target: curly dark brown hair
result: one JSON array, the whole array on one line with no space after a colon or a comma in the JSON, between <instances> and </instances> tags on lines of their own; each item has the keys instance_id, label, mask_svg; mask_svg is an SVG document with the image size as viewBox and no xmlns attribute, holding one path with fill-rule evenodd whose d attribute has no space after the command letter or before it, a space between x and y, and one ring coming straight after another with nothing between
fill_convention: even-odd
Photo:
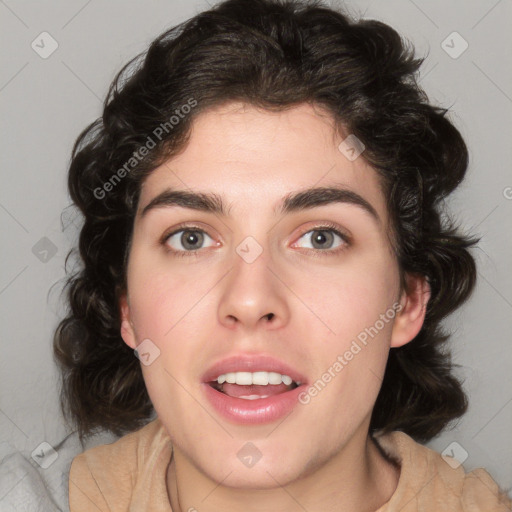
<instances>
[{"instance_id":1,"label":"curly dark brown hair","mask_svg":"<svg viewBox=\"0 0 512 512\"><path fill-rule=\"evenodd\" d=\"M139 360L121 338L119 298L126 289L126 263L141 184L147 175L186 145L194 119L210 107L237 100L272 111L284 110L305 102L324 107L344 130L356 135L365 145L364 157L380 176L391 221L390 238L399 265L401 290L406 290L406 274L426 276L432 290L422 329L410 343L390 351L384 378L372 415L370 432L400 430L424 443L465 412L468 401L456 376L445 344L449 337L440 321L464 303L474 289L477 265L468 250L480 240L463 234L443 208L443 201L463 180L468 164L468 152L462 136L446 116L448 110L431 105L418 83L417 72L424 59L416 58L413 47L385 23L372 20L354 20L318 1L282 0L227 0L162 34L118 72L105 100L103 115L81 132L73 148L68 181L70 196L85 218L79 237L80 269L66 280L69 313L56 329L53 352L62 372L61 405L66 418L71 418L82 440L101 428L120 436L143 426L155 413L144 383Z\"/></svg>"}]
</instances>

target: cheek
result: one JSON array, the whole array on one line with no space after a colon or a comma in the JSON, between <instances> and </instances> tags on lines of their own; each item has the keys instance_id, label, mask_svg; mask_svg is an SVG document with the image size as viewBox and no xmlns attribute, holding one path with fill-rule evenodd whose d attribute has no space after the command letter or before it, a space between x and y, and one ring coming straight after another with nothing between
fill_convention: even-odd
<instances>
[{"instance_id":1,"label":"cheek","mask_svg":"<svg viewBox=\"0 0 512 512\"><path fill-rule=\"evenodd\" d=\"M209 288L207 283L199 285L195 278L190 276L188 272L172 270L168 271L160 265L149 264L144 267L140 266L129 275L130 305L132 318L138 342L149 338L159 350L158 356L149 366L141 365L145 384L156 411L161 418L180 418L180 422L192 422L194 418L188 418L190 407L190 392L197 393L189 383L196 383L189 373L195 366L195 361L202 348L200 344L205 338L202 325L198 318L206 318L205 306L208 302L200 300ZM177 421L173 419L169 424L173 424Z\"/></svg>"},{"instance_id":2,"label":"cheek","mask_svg":"<svg viewBox=\"0 0 512 512\"><path fill-rule=\"evenodd\" d=\"M308 298L304 302L313 305L312 309L321 322L311 322L311 318L304 322L303 327L318 348L311 352L316 370L317 388L322 397L317 403L319 407L323 406L334 411L351 410L354 417L363 417L371 410L380 388L389 350L389 346L398 298L398 267L392 259L382 254L365 258L363 257L344 262L334 273L331 269L323 275L318 273L301 278L299 292ZM343 414L333 413L333 421L341 420Z\"/></svg>"},{"instance_id":3,"label":"cheek","mask_svg":"<svg viewBox=\"0 0 512 512\"><path fill-rule=\"evenodd\" d=\"M198 355L202 353L204 341L210 331L205 331L206 319L211 317L213 295L208 293L215 283L215 275L210 271L199 274L182 265L171 265L167 262L158 261L147 253L138 259L135 252L128 277L130 300L130 311L138 344L148 338L158 348L159 355L155 362L148 366L141 365L147 388L156 406L160 403L158 398L163 392L165 402L179 408L182 397L185 403L188 396L181 397L182 389L179 384L191 379L190 370L196 367ZM172 393L173 401L168 400L167 393Z\"/></svg>"},{"instance_id":4,"label":"cheek","mask_svg":"<svg viewBox=\"0 0 512 512\"><path fill-rule=\"evenodd\" d=\"M379 320L381 314L385 314L398 298L399 282L398 267L391 257L383 253L372 255L368 253L348 257L335 267L317 269L313 272L304 272L296 276L294 291L302 298L305 304L311 306L311 310L320 321L316 326L328 345L340 350L361 332L373 325ZM379 322L379 330L387 333L391 328L391 321L384 326ZM309 331L313 327L310 321L303 325L309 325Z\"/></svg>"},{"instance_id":5,"label":"cheek","mask_svg":"<svg viewBox=\"0 0 512 512\"><path fill-rule=\"evenodd\" d=\"M208 290L208 282L201 278L197 274L186 268L180 268L147 257L144 259L134 260L129 277L130 304L132 319L139 337L148 337L167 342L175 332L183 330L183 326L187 325L189 313L196 309L200 302L202 297Z\"/></svg>"}]
</instances>

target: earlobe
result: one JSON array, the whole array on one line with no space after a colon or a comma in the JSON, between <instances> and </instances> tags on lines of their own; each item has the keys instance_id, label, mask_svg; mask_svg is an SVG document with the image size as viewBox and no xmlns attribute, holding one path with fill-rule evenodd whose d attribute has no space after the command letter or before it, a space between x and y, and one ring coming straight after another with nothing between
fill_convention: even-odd
<instances>
[{"instance_id":1,"label":"earlobe","mask_svg":"<svg viewBox=\"0 0 512 512\"><path fill-rule=\"evenodd\" d=\"M121 323L120 332L123 339L126 344L133 349L137 347L136 338L133 326L131 322L130 311L130 306L129 306L126 294L123 294L120 299L120 303Z\"/></svg>"},{"instance_id":2,"label":"earlobe","mask_svg":"<svg viewBox=\"0 0 512 512\"><path fill-rule=\"evenodd\" d=\"M396 316L393 327L390 346L396 348L404 345L413 340L422 328L424 321L428 302L431 295L431 291L430 286L425 276L419 275L408 275L407 278L409 294L404 289L400 302L402 307Z\"/></svg>"}]
</instances>

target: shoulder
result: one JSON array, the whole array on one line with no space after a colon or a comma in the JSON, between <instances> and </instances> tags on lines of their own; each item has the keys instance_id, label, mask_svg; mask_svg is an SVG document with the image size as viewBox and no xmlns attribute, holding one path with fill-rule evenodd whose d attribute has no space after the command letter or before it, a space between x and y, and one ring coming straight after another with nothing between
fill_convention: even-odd
<instances>
[{"instance_id":1,"label":"shoulder","mask_svg":"<svg viewBox=\"0 0 512 512\"><path fill-rule=\"evenodd\" d=\"M512 510L512 503L487 472L483 469L477 469L467 473L455 459L443 456L431 449L415 441L404 432L394 432L376 436L376 440L386 454L397 461L402 466L398 485L391 499L377 512L392 512L400 510L404 512L415 512L419 510L445 510L453 512L506 512Z\"/></svg>"},{"instance_id":2,"label":"shoulder","mask_svg":"<svg viewBox=\"0 0 512 512\"><path fill-rule=\"evenodd\" d=\"M468 510L481 510L512 511L512 502L508 497L505 492L501 490L497 484L492 478L487 471L481 468L477 468L464 476L462 498ZM492 506L496 508L488 508Z\"/></svg>"},{"instance_id":3,"label":"shoulder","mask_svg":"<svg viewBox=\"0 0 512 512\"><path fill-rule=\"evenodd\" d=\"M113 443L94 447L75 457L71 465L69 477L69 502L71 512L90 510L92 502L98 510L110 511L115 503L115 510L128 510L134 500L146 498L152 488L159 486L157 496L161 496L165 488L165 470L170 459L172 448L169 437L160 421L156 419L140 429L124 436ZM162 477L156 482L157 477Z\"/></svg>"}]
</instances>

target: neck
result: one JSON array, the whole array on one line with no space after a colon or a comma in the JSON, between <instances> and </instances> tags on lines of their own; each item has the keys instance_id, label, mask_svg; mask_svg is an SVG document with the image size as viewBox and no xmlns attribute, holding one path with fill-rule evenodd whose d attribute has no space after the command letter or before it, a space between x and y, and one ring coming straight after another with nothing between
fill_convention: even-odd
<instances>
[{"instance_id":1,"label":"neck","mask_svg":"<svg viewBox=\"0 0 512 512\"><path fill-rule=\"evenodd\" d=\"M249 512L261 512L271 510L278 512L330 512L374 512L389 500L396 488L400 470L384 457L366 433L364 436L355 436L338 452L319 467L305 467L302 477L284 485L271 477L272 486L262 489L249 489L230 487L224 484L228 479L228 475L219 475L219 481L214 481L202 472L175 446L172 458L167 470L167 486L172 512L216 512L220 510L228 512L242 510Z\"/></svg>"}]
</instances>

